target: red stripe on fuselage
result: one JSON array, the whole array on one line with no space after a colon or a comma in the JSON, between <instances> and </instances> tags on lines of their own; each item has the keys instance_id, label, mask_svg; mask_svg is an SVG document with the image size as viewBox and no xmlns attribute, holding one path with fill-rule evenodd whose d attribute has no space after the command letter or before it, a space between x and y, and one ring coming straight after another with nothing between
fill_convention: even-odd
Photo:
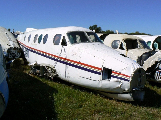
<instances>
[{"instance_id":1,"label":"red stripe on fuselage","mask_svg":"<svg viewBox=\"0 0 161 120\"><path fill-rule=\"evenodd\" d=\"M92 68L99 70L102 70L102 68L97 67L83 63L72 60L65 58L57 56L53 54L42 51L28 46L19 41L21 44L22 44L26 47L30 49L34 50L38 52L45 53L47 55L48 55L58 58L71 62L82 65Z\"/></svg>"},{"instance_id":2,"label":"red stripe on fuselage","mask_svg":"<svg viewBox=\"0 0 161 120\"><path fill-rule=\"evenodd\" d=\"M123 74L113 71L111 72L118 75L121 75L129 78L130 76Z\"/></svg>"},{"instance_id":3,"label":"red stripe on fuselage","mask_svg":"<svg viewBox=\"0 0 161 120\"><path fill-rule=\"evenodd\" d=\"M25 46L25 47L29 48L38 52L45 53L43 54L49 55L53 57L57 58L71 62L82 65L92 68L96 69L101 71L103 69L98 67L97 67L83 63L72 60L65 58L57 56L53 54L42 51L28 46L19 41L19 42ZM130 76L123 74L122 74L118 72L112 71L112 73L119 75L120 75L130 78Z\"/></svg>"}]
</instances>

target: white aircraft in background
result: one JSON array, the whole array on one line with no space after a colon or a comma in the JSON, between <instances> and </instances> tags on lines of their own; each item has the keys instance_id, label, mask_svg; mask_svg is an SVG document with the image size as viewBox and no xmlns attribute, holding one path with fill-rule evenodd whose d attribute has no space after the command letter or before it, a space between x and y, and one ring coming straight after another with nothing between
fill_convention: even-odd
<instances>
[{"instance_id":1,"label":"white aircraft in background","mask_svg":"<svg viewBox=\"0 0 161 120\"><path fill-rule=\"evenodd\" d=\"M161 50L161 35L150 36L148 35L134 35L136 36L143 39L151 49L156 50Z\"/></svg>"},{"instance_id":2,"label":"white aircraft in background","mask_svg":"<svg viewBox=\"0 0 161 120\"><path fill-rule=\"evenodd\" d=\"M5 28L4 27L0 27L0 43L2 47L3 52L6 58L10 60L12 60L16 58L19 58L21 55L21 50L17 42L17 41L12 33Z\"/></svg>"},{"instance_id":3,"label":"white aircraft in background","mask_svg":"<svg viewBox=\"0 0 161 120\"><path fill-rule=\"evenodd\" d=\"M20 45L24 52L25 57L29 63L29 64L34 66L32 71L33 73L38 72L42 75L47 75L48 77L52 77L56 76L66 81L88 88L98 91L105 95L116 99L130 101L139 100L143 100L144 96L144 92L143 90L146 79L145 71L141 68L139 64L128 58L123 56L119 52L112 49L104 45L96 34L92 31L88 29L80 27L76 27L65 27L42 29L37 30L35 29L27 29L25 33L18 36L18 41Z\"/></svg>"},{"instance_id":4,"label":"white aircraft in background","mask_svg":"<svg viewBox=\"0 0 161 120\"><path fill-rule=\"evenodd\" d=\"M160 51L156 51L152 50L149 48L144 40L136 36L124 34L109 34L104 40L104 44L120 52L138 63L143 67L146 72L147 76L151 78L148 80L151 80L157 82L161 82L161 53Z\"/></svg>"}]
</instances>

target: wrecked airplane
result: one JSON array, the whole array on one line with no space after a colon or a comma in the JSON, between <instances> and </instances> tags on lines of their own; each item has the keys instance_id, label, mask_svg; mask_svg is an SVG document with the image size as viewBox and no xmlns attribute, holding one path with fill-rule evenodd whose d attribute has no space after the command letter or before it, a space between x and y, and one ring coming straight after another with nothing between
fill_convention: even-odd
<instances>
[{"instance_id":1,"label":"wrecked airplane","mask_svg":"<svg viewBox=\"0 0 161 120\"><path fill-rule=\"evenodd\" d=\"M160 50L161 52L161 35L150 36L148 35L135 35L138 37L142 38L147 44L151 49L156 50Z\"/></svg>"},{"instance_id":2,"label":"wrecked airplane","mask_svg":"<svg viewBox=\"0 0 161 120\"><path fill-rule=\"evenodd\" d=\"M8 101L9 97L9 90L7 80L8 78L6 70L6 64L2 49L2 47L0 44L0 118L2 116L7 106Z\"/></svg>"},{"instance_id":3,"label":"wrecked airplane","mask_svg":"<svg viewBox=\"0 0 161 120\"><path fill-rule=\"evenodd\" d=\"M97 35L92 31L85 28L72 26L70 27L49 28L45 29L27 29L25 33L18 36L18 41L20 45L24 52L25 57L31 66L33 66L31 72L38 74L42 76L45 75L52 78L56 76L64 80L77 85L98 91L99 91L105 95L116 99L128 101L143 100L144 96L144 92L143 90L146 79L145 71L141 68L139 64L128 58L124 56L117 51L103 44Z\"/></svg>"},{"instance_id":4,"label":"wrecked airplane","mask_svg":"<svg viewBox=\"0 0 161 120\"><path fill-rule=\"evenodd\" d=\"M5 54L6 59L13 60L11 59L19 58L21 55L21 49L18 44L17 41L12 33L5 28L4 27L0 27L0 41L2 48L4 56Z\"/></svg>"},{"instance_id":5,"label":"wrecked airplane","mask_svg":"<svg viewBox=\"0 0 161 120\"><path fill-rule=\"evenodd\" d=\"M140 64L146 72L147 76L148 77L151 79L148 79L156 82L161 82L161 53L158 51L151 50L144 40L136 36L124 34L110 34L105 38L104 43L104 44L116 50L117 50L128 57Z\"/></svg>"}]
</instances>

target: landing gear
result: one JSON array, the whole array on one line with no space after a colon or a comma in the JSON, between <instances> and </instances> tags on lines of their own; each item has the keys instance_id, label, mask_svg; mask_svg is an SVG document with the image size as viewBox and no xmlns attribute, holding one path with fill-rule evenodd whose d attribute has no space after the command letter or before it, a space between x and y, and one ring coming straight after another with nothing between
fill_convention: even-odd
<instances>
[{"instance_id":1,"label":"landing gear","mask_svg":"<svg viewBox=\"0 0 161 120\"><path fill-rule=\"evenodd\" d=\"M30 69L29 74L32 74L37 75L41 77L45 77L52 80L55 79L53 78L57 76L56 69L54 69L54 67L47 66L33 65L35 66L31 66L31 71Z\"/></svg>"}]
</instances>

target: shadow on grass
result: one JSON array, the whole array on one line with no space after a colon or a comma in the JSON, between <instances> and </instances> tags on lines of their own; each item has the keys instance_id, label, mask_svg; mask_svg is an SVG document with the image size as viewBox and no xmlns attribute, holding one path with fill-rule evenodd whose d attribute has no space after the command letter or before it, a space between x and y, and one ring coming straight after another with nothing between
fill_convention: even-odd
<instances>
[{"instance_id":1,"label":"shadow on grass","mask_svg":"<svg viewBox=\"0 0 161 120\"><path fill-rule=\"evenodd\" d=\"M10 72L11 78L10 76L9 87L10 92L8 105L6 110L4 114L1 119L2 120L29 120L52 120L57 119L57 114L55 110L53 94L58 92L57 90L50 86L37 79L26 74L19 70L14 69L16 70ZM128 104L128 103L132 104L136 106L151 107L159 108L161 105L161 95L160 95L154 90L150 88L153 86L147 87L145 87L145 96L144 101L140 102L124 102ZM78 89L83 92L91 92L97 95L98 93L86 88L71 84L60 79L54 79L54 82L59 82L57 83L65 84L73 88L74 89ZM106 98L110 99L111 98L105 97Z\"/></svg>"},{"instance_id":2,"label":"shadow on grass","mask_svg":"<svg viewBox=\"0 0 161 120\"><path fill-rule=\"evenodd\" d=\"M138 102L137 101L132 103L133 105L137 105L145 107L152 107L157 108L161 107L161 95L159 94L154 90L153 90L149 87L145 87L145 92L144 101Z\"/></svg>"},{"instance_id":3,"label":"shadow on grass","mask_svg":"<svg viewBox=\"0 0 161 120\"><path fill-rule=\"evenodd\" d=\"M151 86L149 87L145 87L144 90L145 92L144 101L131 101L133 102L129 101L128 102L126 101L116 100L114 101L120 102L124 102L128 104L128 103L132 104L136 106L151 107L157 108L161 107L161 95L160 95L154 90L150 88L151 87L155 87L152 85L157 85L158 88L161 88L161 84L156 84L152 83L154 84L149 84L149 86ZM74 85L68 82L62 80L58 78L55 82L58 82L62 84L65 84L73 88L74 89L78 89L83 92L86 91L84 92L89 92L89 93L91 92L96 95L100 94L99 95L110 100L113 100L113 98L110 98L99 93L93 90L86 88L76 85Z\"/></svg>"},{"instance_id":4,"label":"shadow on grass","mask_svg":"<svg viewBox=\"0 0 161 120\"><path fill-rule=\"evenodd\" d=\"M10 76L10 81L8 82L9 86L9 99L8 104L6 110L3 115L1 119L2 120L36 120L57 119L57 114L55 110L53 94L58 92L57 91L57 90L53 88L39 80L35 78L30 76L27 74L15 69L10 72L11 78Z\"/></svg>"},{"instance_id":5,"label":"shadow on grass","mask_svg":"<svg viewBox=\"0 0 161 120\"><path fill-rule=\"evenodd\" d=\"M155 87L161 88L161 83L154 82L150 81L148 81L148 84L152 86L157 86Z\"/></svg>"}]
</instances>

